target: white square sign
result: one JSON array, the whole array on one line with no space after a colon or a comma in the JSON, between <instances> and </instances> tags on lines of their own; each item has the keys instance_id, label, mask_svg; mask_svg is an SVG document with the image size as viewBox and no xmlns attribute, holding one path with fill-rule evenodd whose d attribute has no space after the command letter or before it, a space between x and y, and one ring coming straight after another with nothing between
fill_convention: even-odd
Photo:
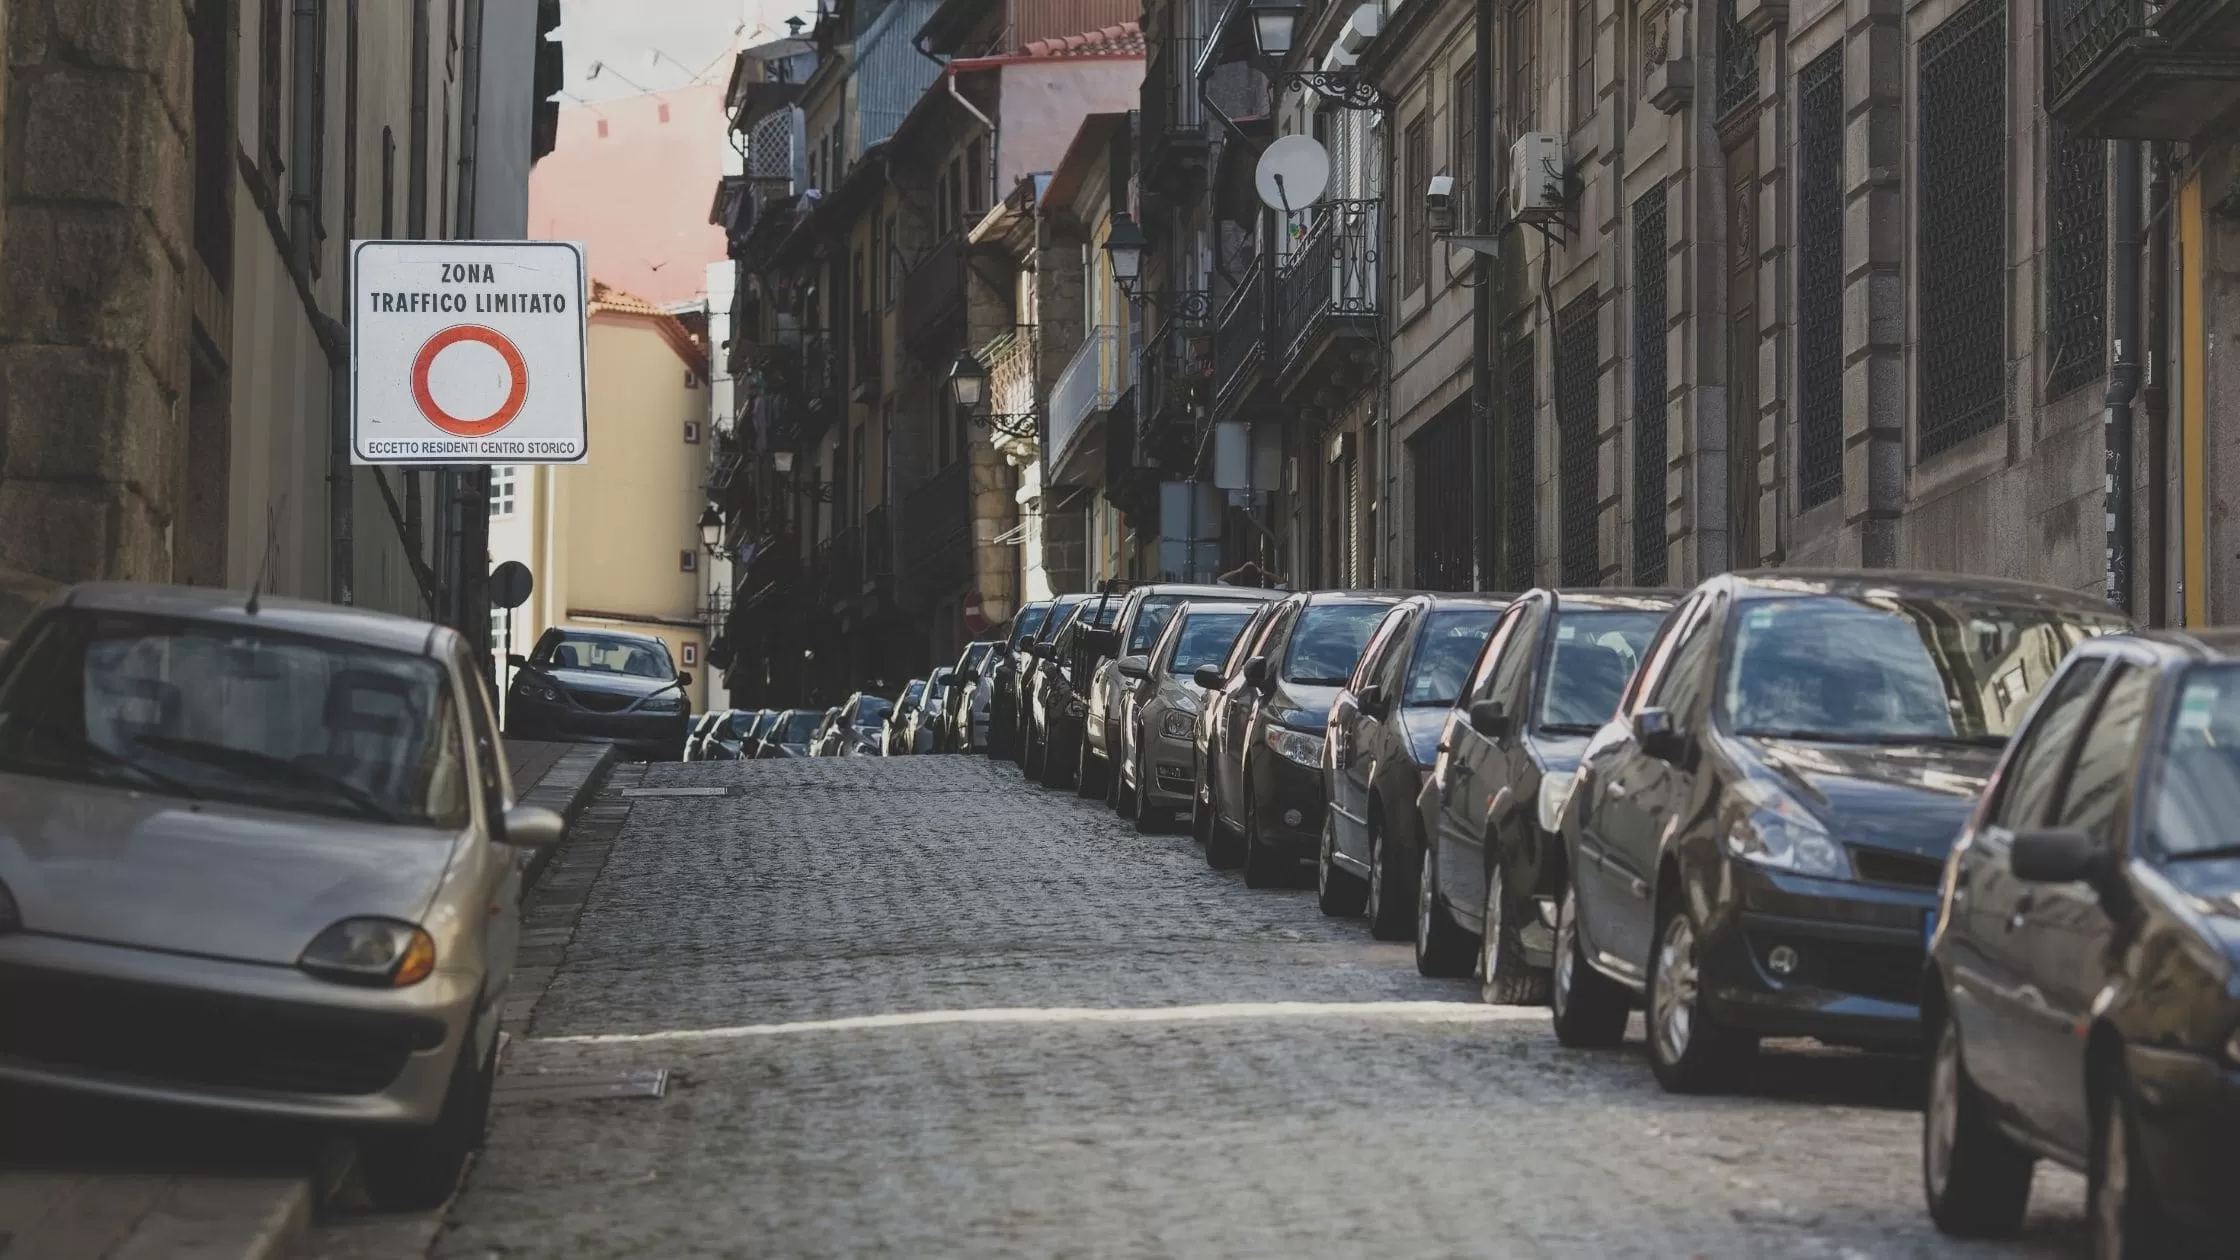
<instances>
[{"instance_id":1,"label":"white square sign","mask_svg":"<svg viewBox=\"0 0 2240 1260\"><path fill-rule=\"evenodd\" d=\"M572 242L354 241L352 246L352 461L361 464L522 464L582 462L587 456L585 268L582 247Z\"/></svg>"}]
</instances>

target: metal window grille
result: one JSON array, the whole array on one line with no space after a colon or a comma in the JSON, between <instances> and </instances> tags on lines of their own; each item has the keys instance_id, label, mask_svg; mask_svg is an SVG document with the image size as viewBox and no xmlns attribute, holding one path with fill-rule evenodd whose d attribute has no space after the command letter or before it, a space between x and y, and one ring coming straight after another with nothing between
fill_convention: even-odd
<instances>
[{"instance_id":1,"label":"metal window grille","mask_svg":"<svg viewBox=\"0 0 2240 1260\"><path fill-rule=\"evenodd\" d=\"M1721 120L1756 101L1758 93L1757 39L1738 21L1736 0L1720 0L1717 13L1718 27L1718 87L1715 112Z\"/></svg>"},{"instance_id":2,"label":"metal window grille","mask_svg":"<svg viewBox=\"0 0 2240 1260\"><path fill-rule=\"evenodd\" d=\"M1505 38L1508 61L1506 113L1512 137L1533 131L1536 118L1536 80L1539 26L1536 0L1514 0L1507 15Z\"/></svg>"},{"instance_id":3,"label":"metal window grille","mask_svg":"<svg viewBox=\"0 0 2240 1260\"><path fill-rule=\"evenodd\" d=\"M1597 313L1600 295L1590 292L1568 304L1559 314L1555 336L1555 395L1558 435L1561 580L1569 586L1592 586L1598 582L1601 566L1598 537L1599 449L1597 395L1599 366Z\"/></svg>"},{"instance_id":4,"label":"metal window grille","mask_svg":"<svg viewBox=\"0 0 2240 1260\"><path fill-rule=\"evenodd\" d=\"M1414 487L1414 587L1425 590L1468 590L1470 585L1472 508L1469 455L1469 403L1464 399L1428 422L1407 443L1412 466Z\"/></svg>"},{"instance_id":5,"label":"metal window grille","mask_svg":"<svg viewBox=\"0 0 2240 1260\"><path fill-rule=\"evenodd\" d=\"M1404 207L1402 291L1414 291L1425 283L1429 269L1429 242L1426 233L1425 213L1420 205ZM1406 129L1403 144L1406 188L1419 191L1426 187L1430 176L1427 117L1420 114Z\"/></svg>"},{"instance_id":6,"label":"metal window grille","mask_svg":"<svg viewBox=\"0 0 2240 1260\"><path fill-rule=\"evenodd\" d=\"M1843 102L1842 49L1836 48L1807 64L1799 75L1798 267L1799 447L1801 505L1808 509L1841 496L1843 485L1842 347L1843 255Z\"/></svg>"},{"instance_id":7,"label":"metal window grille","mask_svg":"<svg viewBox=\"0 0 2240 1260\"><path fill-rule=\"evenodd\" d=\"M1926 459L1997 427L2004 418L2006 322L2005 156L2007 0L1974 0L1921 40L1919 74L1919 205L1917 223L1919 362L1919 454Z\"/></svg>"},{"instance_id":8,"label":"metal window grille","mask_svg":"<svg viewBox=\"0 0 2240 1260\"><path fill-rule=\"evenodd\" d=\"M1665 580L1667 555L1665 524L1667 454L1667 189L1661 184L1638 199L1633 208L1634 236L1634 470L1633 535L1635 581L1642 585L1659 585Z\"/></svg>"},{"instance_id":9,"label":"metal window grille","mask_svg":"<svg viewBox=\"0 0 2240 1260\"><path fill-rule=\"evenodd\" d=\"M1572 117L1569 124L1575 129L1584 126L1594 112L1598 85L1595 70L1595 51L1597 19L1596 0L1573 0L1571 19L1571 36L1573 67L1572 82Z\"/></svg>"},{"instance_id":10,"label":"metal window grille","mask_svg":"<svg viewBox=\"0 0 2240 1260\"><path fill-rule=\"evenodd\" d=\"M1505 542L1500 588L1519 592L1536 585L1536 570L1535 433L1537 402L1535 344L1529 332L1521 332L1513 338L1505 353L1504 412L1504 479L1501 508Z\"/></svg>"},{"instance_id":11,"label":"metal window grille","mask_svg":"<svg viewBox=\"0 0 2240 1260\"><path fill-rule=\"evenodd\" d=\"M1359 456L1350 448L1342 459L1341 490L1343 497L1341 512L1343 523L1341 542L1342 552L1337 570L1340 581L1348 587L1362 585L1363 579L1359 571L1361 523Z\"/></svg>"},{"instance_id":12,"label":"metal window grille","mask_svg":"<svg viewBox=\"0 0 2240 1260\"><path fill-rule=\"evenodd\" d=\"M2054 123L2049 144L2051 177L2049 187L2050 251L2045 299L2049 358L2047 389L2048 399L2062 396L2101 377L2106 369L2105 317L2108 263L2106 149L2104 141L2077 136Z\"/></svg>"}]
</instances>

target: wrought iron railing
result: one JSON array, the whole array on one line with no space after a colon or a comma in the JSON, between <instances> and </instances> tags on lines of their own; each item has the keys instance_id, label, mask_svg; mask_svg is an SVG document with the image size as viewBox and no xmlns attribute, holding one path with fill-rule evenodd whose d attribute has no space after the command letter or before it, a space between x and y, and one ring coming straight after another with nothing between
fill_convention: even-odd
<instances>
[{"instance_id":1,"label":"wrought iron railing","mask_svg":"<svg viewBox=\"0 0 2240 1260\"><path fill-rule=\"evenodd\" d=\"M1722 120L1756 102L1759 93L1758 68L1758 39L1738 21L1736 0L1719 0L1716 17L1718 23L1716 116Z\"/></svg>"},{"instance_id":2,"label":"wrought iron railing","mask_svg":"<svg viewBox=\"0 0 2240 1260\"><path fill-rule=\"evenodd\" d=\"M1592 586L1599 582L1601 563L1599 551L1600 484L1599 469L1599 295L1591 291L1567 304L1559 314L1555 337L1555 396L1558 436L1559 508L1562 581L1569 586Z\"/></svg>"},{"instance_id":3,"label":"wrought iron railing","mask_svg":"<svg viewBox=\"0 0 2240 1260\"><path fill-rule=\"evenodd\" d=\"M1998 427L2004 421L2007 384L2006 114L2007 0L1972 0L1920 40L1918 80L1918 310L1920 314L1918 455L1927 458Z\"/></svg>"},{"instance_id":4,"label":"wrought iron railing","mask_svg":"<svg viewBox=\"0 0 2240 1260\"><path fill-rule=\"evenodd\" d=\"M993 422L992 439L998 446L1033 450L1037 442L1039 333L1036 325L1020 325L996 337L978 352L988 375L988 411L991 417L1003 417Z\"/></svg>"},{"instance_id":5,"label":"wrought iron railing","mask_svg":"<svg viewBox=\"0 0 2240 1260\"><path fill-rule=\"evenodd\" d=\"M1278 332L1286 359L1300 352L1302 343L1324 318L1373 318L1376 313L1379 203L1372 200L1330 200L1317 206L1317 216L1293 252L1279 279L1281 318Z\"/></svg>"},{"instance_id":6,"label":"wrought iron railing","mask_svg":"<svg viewBox=\"0 0 2240 1260\"><path fill-rule=\"evenodd\" d=\"M1244 373L1262 357L1265 334L1262 260L1256 259L1243 276L1221 312L1215 333L1214 370L1215 398L1224 402L1240 387Z\"/></svg>"},{"instance_id":7,"label":"wrought iron railing","mask_svg":"<svg viewBox=\"0 0 2240 1260\"><path fill-rule=\"evenodd\" d=\"M1061 459L1089 419L1110 408L1118 393L1118 329L1108 326L1092 328L1049 392L1049 453L1053 459Z\"/></svg>"},{"instance_id":8,"label":"wrought iron railing","mask_svg":"<svg viewBox=\"0 0 2240 1260\"><path fill-rule=\"evenodd\" d=\"M2048 100L2058 97L2083 80L2097 61L2127 39L2145 30L2145 0L2045 0L2046 37L2049 45L2048 66Z\"/></svg>"},{"instance_id":9,"label":"wrought iron railing","mask_svg":"<svg viewBox=\"0 0 2240 1260\"><path fill-rule=\"evenodd\" d=\"M1184 410L1203 402L1209 394L1212 372L1210 340L1213 326L1210 293L1205 290L1170 290L1159 298L1163 320L1142 348L1139 371L1139 413L1146 424L1164 423L1169 406Z\"/></svg>"},{"instance_id":10,"label":"wrought iron railing","mask_svg":"<svg viewBox=\"0 0 2240 1260\"><path fill-rule=\"evenodd\" d=\"M1843 487L1842 347L1843 259L1843 50L1838 47L1806 64L1799 74L1798 281L1799 494L1801 506L1809 508L1841 496Z\"/></svg>"},{"instance_id":11,"label":"wrought iron railing","mask_svg":"<svg viewBox=\"0 0 2240 1260\"><path fill-rule=\"evenodd\" d=\"M1667 568L1667 338L1669 314L1667 296L1667 188L1661 184L1638 199L1633 208L1634 240L1634 406L1633 551L1635 583L1645 586L1663 585Z\"/></svg>"}]
</instances>

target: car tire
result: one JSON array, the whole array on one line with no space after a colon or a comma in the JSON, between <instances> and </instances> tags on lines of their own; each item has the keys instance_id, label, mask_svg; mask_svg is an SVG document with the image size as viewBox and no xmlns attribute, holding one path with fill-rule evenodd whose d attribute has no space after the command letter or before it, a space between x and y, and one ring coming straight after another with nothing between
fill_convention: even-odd
<instances>
[{"instance_id":1,"label":"car tire","mask_svg":"<svg viewBox=\"0 0 2240 1260\"><path fill-rule=\"evenodd\" d=\"M1579 911L1576 890L1567 884L1560 899L1555 948L1555 965L1551 977L1550 999L1554 1030L1560 1044L1569 1048L1607 1048L1619 1045L1623 1040L1632 1005L1625 988L1596 970L1587 959L1578 930Z\"/></svg>"},{"instance_id":2,"label":"car tire","mask_svg":"<svg viewBox=\"0 0 2240 1260\"><path fill-rule=\"evenodd\" d=\"M1388 941L1412 940L1414 931L1414 899L1407 875L1405 862L1396 863L1378 811L1372 806L1368 822L1371 872L1367 883L1364 907L1373 939Z\"/></svg>"},{"instance_id":3,"label":"car tire","mask_svg":"<svg viewBox=\"0 0 2240 1260\"><path fill-rule=\"evenodd\" d=\"M1083 799L1101 798L1103 794L1103 783L1095 777L1099 764L1088 744L1085 726L1082 735L1078 737L1073 778L1073 786L1076 796Z\"/></svg>"},{"instance_id":4,"label":"car tire","mask_svg":"<svg viewBox=\"0 0 2240 1260\"><path fill-rule=\"evenodd\" d=\"M1044 779L1044 762L1047 756L1047 745L1037 737L1037 732L1030 718L1022 727L1022 774L1029 780L1039 782Z\"/></svg>"},{"instance_id":5,"label":"car tire","mask_svg":"<svg viewBox=\"0 0 2240 1260\"><path fill-rule=\"evenodd\" d=\"M1216 802L1207 805L1208 822L1205 855L1208 866L1217 870L1231 870L1242 866L1245 858L1245 839L1242 833L1231 828L1221 819Z\"/></svg>"},{"instance_id":6,"label":"car tire","mask_svg":"<svg viewBox=\"0 0 2240 1260\"><path fill-rule=\"evenodd\" d=\"M2140 1124L2128 1084L2118 1069L2102 1088L2093 1108L2093 1152L2088 1172L2088 1214L2094 1260L2142 1260L2200 1254L2201 1245L2188 1239L2158 1198L2140 1140Z\"/></svg>"},{"instance_id":7,"label":"car tire","mask_svg":"<svg viewBox=\"0 0 2240 1260\"><path fill-rule=\"evenodd\" d=\"M1109 728L1106 740L1106 754L1103 762L1106 772L1104 783L1106 802L1117 816L1133 817L1133 799L1125 797L1126 785L1120 768L1127 759L1125 742L1111 735Z\"/></svg>"},{"instance_id":8,"label":"car tire","mask_svg":"<svg viewBox=\"0 0 2240 1260\"><path fill-rule=\"evenodd\" d=\"M1515 909L1508 896L1506 871L1497 849L1489 839L1484 914L1477 968L1482 1001L1491 1005L1541 1006L1549 1001L1550 978L1546 970L1527 964L1517 937Z\"/></svg>"},{"instance_id":9,"label":"car tire","mask_svg":"<svg viewBox=\"0 0 2240 1260\"><path fill-rule=\"evenodd\" d=\"M1168 811L1149 805L1150 793L1144 790L1150 770L1143 752L1144 741L1139 737L1133 763L1135 785L1132 790L1123 785L1120 790L1126 813L1132 820L1138 834L1159 834L1169 827Z\"/></svg>"},{"instance_id":10,"label":"car tire","mask_svg":"<svg viewBox=\"0 0 2240 1260\"><path fill-rule=\"evenodd\" d=\"M1924 1193L1931 1218L1940 1231L1955 1237L2006 1238L2018 1232L2026 1214L2035 1159L1998 1129L1965 1069L1957 1023L1947 1016L1931 1030L1934 1038L1922 1132L1922 1173Z\"/></svg>"},{"instance_id":11,"label":"car tire","mask_svg":"<svg viewBox=\"0 0 2240 1260\"><path fill-rule=\"evenodd\" d=\"M1416 883L1415 955L1418 974L1434 978L1455 978L1468 976L1474 961L1473 944L1438 901L1433 847L1422 846Z\"/></svg>"},{"instance_id":12,"label":"car tire","mask_svg":"<svg viewBox=\"0 0 2240 1260\"><path fill-rule=\"evenodd\" d=\"M1335 864L1335 809L1326 812L1318 864L1318 908L1326 917L1341 918L1352 917L1361 914L1367 901L1368 889L1366 882Z\"/></svg>"},{"instance_id":13,"label":"car tire","mask_svg":"<svg viewBox=\"0 0 2240 1260\"><path fill-rule=\"evenodd\" d=\"M1242 850L1243 879L1246 887L1258 889L1282 887L1296 873L1296 863L1289 861L1287 855L1267 843L1260 835L1259 810L1251 799L1247 788L1247 799L1244 806L1245 826Z\"/></svg>"},{"instance_id":14,"label":"car tire","mask_svg":"<svg viewBox=\"0 0 2240 1260\"><path fill-rule=\"evenodd\" d=\"M497 1040L475 1067L471 1035L460 1052L437 1117L430 1125L368 1131L358 1142L358 1169L367 1197L377 1210L386 1212L427 1211L442 1207L457 1187L469 1154L480 1147L486 1132L496 1070Z\"/></svg>"},{"instance_id":15,"label":"car tire","mask_svg":"<svg viewBox=\"0 0 2240 1260\"><path fill-rule=\"evenodd\" d=\"M1070 787L1072 767L1068 761L1052 743L1051 732L1046 725L1039 740L1040 750L1039 760L1042 770L1041 782L1044 787L1055 790Z\"/></svg>"},{"instance_id":16,"label":"car tire","mask_svg":"<svg viewBox=\"0 0 2240 1260\"><path fill-rule=\"evenodd\" d=\"M1708 1093L1730 1088L1757 1049L1757 1037L1721 1025L1705 1006L1701 981L1702 953L1700 930L1679 891L1670 888L1660 897L1648 977L1647 1019L1651 1066L1661 1086L1668 1092L1682 1094Z\"/></svg>"}]
</instances>

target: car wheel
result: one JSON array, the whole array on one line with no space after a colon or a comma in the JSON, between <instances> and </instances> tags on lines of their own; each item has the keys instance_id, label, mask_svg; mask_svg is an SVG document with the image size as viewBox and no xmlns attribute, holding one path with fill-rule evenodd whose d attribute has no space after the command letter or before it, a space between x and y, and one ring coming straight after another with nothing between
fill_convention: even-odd
<instances>
[{"instance_id":1,"label":"car wheel","mask_svg":"<svg viewBox=\"0 0 2240 1260\"><path fill-rule=\"evenodd\" d=\"M1621 1044L1630 1012L1629 996L1621 986L1599 972L1587 961L1578 929L1579 908L1576 890L1566 885L1559 908L1550 998L1554 1029L1560 1044L1572 1048L1602 1048Z\"/></svg>"},{"instance_id":2,"label":"car wheel","mask_svg":"<svg viewBox=\"0 0 2240 1260\"><path fill-rule=\"evenodd\" d=\"M486 1131L496 1070L496 1039L478 1067L474 1065L471 1035L461 1050L438 1115L429 1126L368 1131L359 1141L358 1170L369 1201L379 1211L426 1211L441 1207L455 1190L469 1153L480 1146Z\"/></svg>"},{"instance_id":3,"label":"car wheel","mask_svg":"<svg viewBox=\"0 0 2240 1260\"><path fill-rule=\"evenodd\" d=\"M1504 864L1489 842L1485 904L1477 970L1483 1002L1498 1005L1539 1005L1548 1002L1550 983L1547 971L1528 964L1523 956L1507 890Z\"/></svg>"},{"instance_id":4,"label":"car wheel","mask_svg":"<svg viewBox=\"0 0 2240 1260\"><path fill-rule=\"evenodd\" d=\"M1467 976L1474 959L1469 940L1438 901L1433 847L1422 846L1416 889L1415 952L1417 971L1426 977L1449 978Z\"/></svg>"},{"instance_id":5,"label":"car wheel","mask_svg":"<svg viewBox=\"0 0 2240 1260\"><path fill-rule=\"evenodd\" d=\"M1327 917L1350 917L1362 913L1369 891L1365 882L1335 864L1335 809L1326 812L1318 864L1318 908Z\"/></svg>"},{"instance_id":6,"label":"car wheel","mask_svg":"<svg viewBox=\"0 0 2240 1260\"><path fill-rule=\"evenodd\" d=\"M1041 779L1043 786L1052 789L1062 789L1070 786L1072 767L1059 749L1054 747L1050 728L1045 726L1038 741L1040 748L1039 761L1043 771Z\"/></svg>"},{"instance_id":7,"label":"car wheel","mask_svg":"<svg viewBox=\"0 0 2240 1260\"><path fill-rule=\"evenodd\" d=\"M1207 819L1207 835L1205 853L1207 864L1217 870L1235 869L1243 864L1245 856L1245 843L1243 835L1226 824L1220 816L1217 803L1209 801L1206 809Z\"/></svg>"},{"instance_id":8,"label":"car wheel","mask_svg":"<svg viewBox=\"0 0 2240 1260\"><path fill-rule=\"evenodd\" d=\"M2088 1174L2088 1210L2095 1260L2142 1260L2194 1253L2156 1195L2139 1140L2139 1122L2127 1083L2119 1074L2102 1089L2094 1111L2094 1150Z\"/></svg>"},{"instance_id":9,"label":"car wheel","mask_svg":"<svg viewBox=\"0 0 2240 1260\"><path fill-rule=\"evenodd\" d=\"M1103 763L1106 773L1103 781L1107 805L1121 817L1133 817L1133 800L1127 796L1126 782L1121 770L1128 758L1124 742L1108 734L1106 740L1106 753Z\"/></svg>"},{"instance_id":10,"label":"car wheel","mask_svg":"<svg viewBox=\"0 0 2240 1260\"><path fill-rule=\"evenodd\" d=\"M1044 774L1044 763L1047 756L1047 746L1038 736L1031 719L1022 728L1022 744L1024 751L1022 763L1022 774L1031 780L1042 781Z\"/></svg>"},{"instance_id":11,"label":"car wheel","mask_svg":"<svg viewBox=\"0 0 2240 1260\"><path fill-rule=\"evenodd\" d=\"M1414 929L1414 898L1406 880L1404 863L1396 863L1377 811L1372 807L1367 825L1370 851L1370 872L1364 907L1372 937L1377 940L1396 941L1411 939Z\"/></svg>"},{"instance_id":12,"label":"car wheel","mask_svg":"<svg viewBox=\"0 0 2240 1260\"><path fill-rule=\"evenodd\" d=\"M1721 1025L1708 1009L1703 995L1701 934L1682 896L1669 890L1661 899L1650 965L1647 1019L1651 1064L1659 1083L1670 1093L1702 1093L1731 1086L1741 1065L1756 1053L1756 1038Z\"/></svg>"},{"instance_id":13,"label":"car wheel","mask_svg":"<svg viewBox=\"0 0 2240 1260\"><path fill-rule=\"evenodd\" d=\"M1073 784L1075 794L1083 800L1103 796L1102 785L1096 778L1096 768L1098 764L1091 751L1084 731L1077 739Z\"/></svg>"},{"instance_id":14,"label":"car wheel","mask_svg":"<svg viewBox=\"0 0 2240 1260\"><path fill-rule=\"evenodd\" d=\"M1296 863L1289 861L1287 855L1266 843L1260 836L1259 810L1251 799L1247 787L1247 799L1244 806L1245 824L1242 858L1244 884L1249 888L1272 888L1282 886L1286 879L1296 873Z\"/></svg>"},{"instance_id":15,"label":"car wheel","mask_svg":"<svg viewBox=\"0 0 2240 1260\"><path fill-rule=\"evenodd\" d=\"M2018 1232L2026 1212L2034 1167L2034 1158L2000 1132L1988 1117L1986 1104L1968 1077L1962 1056L1957 1022L1948 1017L1938 1022L1923 1122L1922 1173L1925 1197L1932 1220L1943 1233L1966 1237L2006 1237Z\"/></svg>"},{"instance_id":16,"label":"car wheel","mask_svg":"<svg viewBox=\"0 0 2240 1260\"><path fill-rule=\"evenodd\" d=\"M1138 737L1137 751L1132 761L1134 785L1131 789L1123 785L1121 789L1125 812L1132 818L1136 830L1142 834L1155 834L1166 830L1168 823L1168 811L1150 805L1150 794L1146 789L1150 769L1143 751L1144 742Z\"/></svg>"}]
</instances>

